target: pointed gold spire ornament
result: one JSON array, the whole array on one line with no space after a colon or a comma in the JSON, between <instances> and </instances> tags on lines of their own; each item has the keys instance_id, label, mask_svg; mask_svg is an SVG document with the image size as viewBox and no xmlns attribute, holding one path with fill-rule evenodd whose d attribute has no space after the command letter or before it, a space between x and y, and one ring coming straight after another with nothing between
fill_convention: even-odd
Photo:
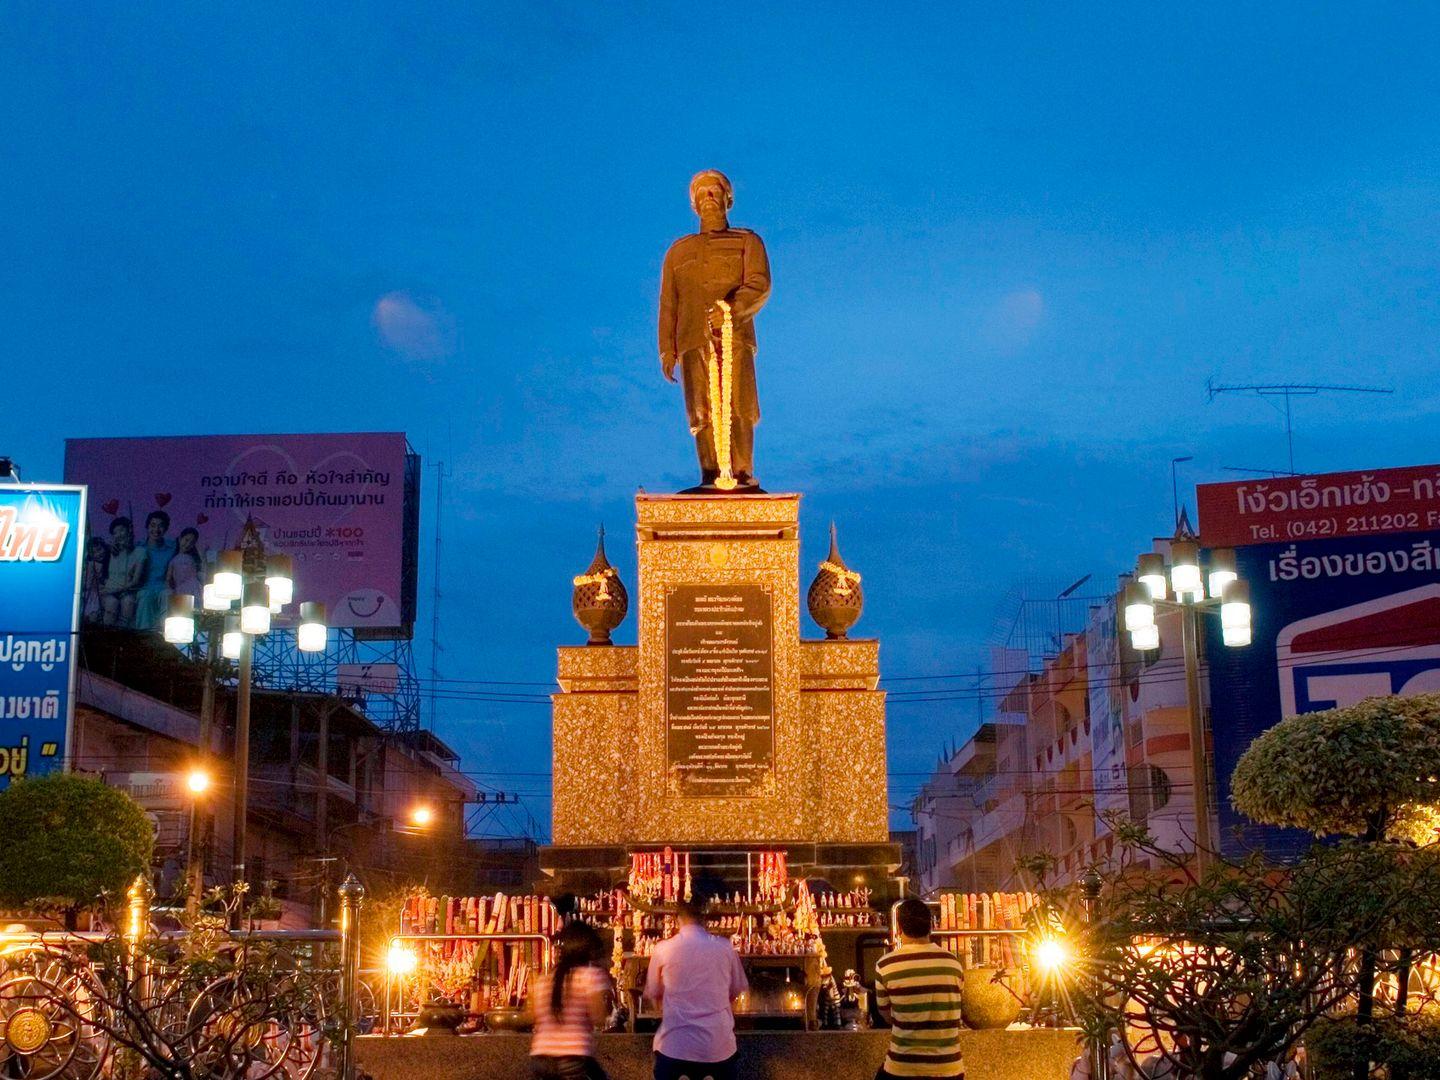
<instances>
[{"instance_id":1,"label":"pointed gold spire ornament","mask_svg":"<svg viewBox=\"0 0 1440 1080\"><path fill-rule=\"evenodd\" d=\"M628 594L615 569L609 562L604 549L604 529L601 525L595 555L586 573L573 577L572 610L576 619L589 634L588 645L612 645L610 633L622 623L628 611Z\"/></svg>"},{"instance_id":2,"label":"pointed gold spire ornament","mask_svg":"<svg viewBox=\"0 0 1440 1080\"><path fill-rule=\"evenodd\" d=\"M808 590L807 603L812 618L826 633L827 638L839 640L847 637L848 631L858 620L863 610L864 598L860 575L847 566L839 552L835 526L832 522L830 529L830 550L826 559L820 563L819 569Z\"/></svg>"}]
</instances>

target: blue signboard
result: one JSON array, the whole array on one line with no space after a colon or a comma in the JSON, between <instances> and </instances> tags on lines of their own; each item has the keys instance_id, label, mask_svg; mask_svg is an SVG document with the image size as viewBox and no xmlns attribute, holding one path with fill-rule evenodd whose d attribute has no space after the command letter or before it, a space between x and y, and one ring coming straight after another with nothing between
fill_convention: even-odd
<instances>
[{"instance_id":1,"label":"blue signboard","mask_svg":"<svg viewBox=\"0 0 1440 1080\"><path fill-rule=\"evenodd\" d=\"M54 771L65 766L74 712L76 633L79 615L80 577L84 553L85 491L84 487L41 485L0 485L0 788L7 787L12 779Z\"/></svg>"},{"instance_id":2,"label":"blue signboard","mask_svg":"<svg viewBox=\"0 0 1440 1080\"><path fill-rule=\"evenodd\" d=\"M1229 807L1230 774L1252 740L1286 716L1354 704L1368 697L1440 692L1440 532L1408 532L1239 547L1236 551L1239 575L1250 584L1254 627L1252 645L1238 649L1222 646L1217 628L1210 628L1207 642L1217 798L1225 850L1232 855L1246 846L1261 846L1274 855L1292 854L1310 841L1308 835L1255 827Z\"/></svg>"}]
</instances>

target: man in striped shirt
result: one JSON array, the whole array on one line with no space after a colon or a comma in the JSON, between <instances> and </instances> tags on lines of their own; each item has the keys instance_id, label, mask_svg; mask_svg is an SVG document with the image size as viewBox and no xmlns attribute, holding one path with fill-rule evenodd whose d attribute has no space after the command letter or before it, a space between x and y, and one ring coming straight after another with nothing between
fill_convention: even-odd
<instances>
[{"instance_id":1,"label":"man in striped shirt","mask_svg":"<svg viewBox=\"0 0 1440 1080\"><path fill-rule=\"evenodd\" d=\"M931 914L928 905L913 897L902 902L897 913L900 945L876 963L875 1001L883 1017L893 1026L887 1056L876 1080L896 1078L963 1078L964 1065L959 1042L964 971L957 957L930 942Z\"/></svg>"}]
</instances>

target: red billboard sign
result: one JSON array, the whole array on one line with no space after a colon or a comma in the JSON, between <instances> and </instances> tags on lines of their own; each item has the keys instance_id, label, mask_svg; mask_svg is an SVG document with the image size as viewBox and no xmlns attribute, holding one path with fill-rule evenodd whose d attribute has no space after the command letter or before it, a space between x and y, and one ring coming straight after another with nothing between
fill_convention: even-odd
<instances>
[{"instance_id":1,"label":"red billboard sign","mask_svg":"<svg viewBox=\"0 0 1440 1080\"><path fill-rule=\"evenodd\" d=\"M331 434L67 439L65 475L91 489L87 557L97 564L91 577L104 603L86 606L94 620L143 629L158 627L170 592L198 593L219 551L235 545L247 518L255 520L268 551L293 556L296 601L317 600L328 604L330 624L378 636L390 631L406 635L413 620L414 563L403 554L413 545L414 501L418 494L407 481L407 442L402 432Z\"/></svg>"},{"instance_id":2,"label":"red billboard sign","mask_svg":"<svg viewBox=\"0 0 1440 1080\"><path fill-rule=\"evenodd\" d=\"M1196 488L1201 540L1207 547L1238 547L1248 545L1440 529L1440 464L1357 472L1319 474L1201 485Z\"/></svg>"}]
</instances>

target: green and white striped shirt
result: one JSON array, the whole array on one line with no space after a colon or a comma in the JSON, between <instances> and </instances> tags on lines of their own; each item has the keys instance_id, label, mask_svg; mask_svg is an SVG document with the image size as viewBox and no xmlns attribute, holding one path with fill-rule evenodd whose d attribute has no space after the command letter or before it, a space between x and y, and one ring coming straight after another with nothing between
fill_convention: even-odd
<instances>
[{"instance_id":1,"label":"green and white striped shirt","mask_svg":"<svg viewBox=\"0 0 1440 1080\"><path fill-rule=\"evenodd\" d=\"M944 949L928 944L903 944L876 962L876 1004L891 1011L892 1031L884 1071L896 1077L952 1078L965 1076L959 1041L964 970L958 958Z\"/></svg>"}]
</instances>

